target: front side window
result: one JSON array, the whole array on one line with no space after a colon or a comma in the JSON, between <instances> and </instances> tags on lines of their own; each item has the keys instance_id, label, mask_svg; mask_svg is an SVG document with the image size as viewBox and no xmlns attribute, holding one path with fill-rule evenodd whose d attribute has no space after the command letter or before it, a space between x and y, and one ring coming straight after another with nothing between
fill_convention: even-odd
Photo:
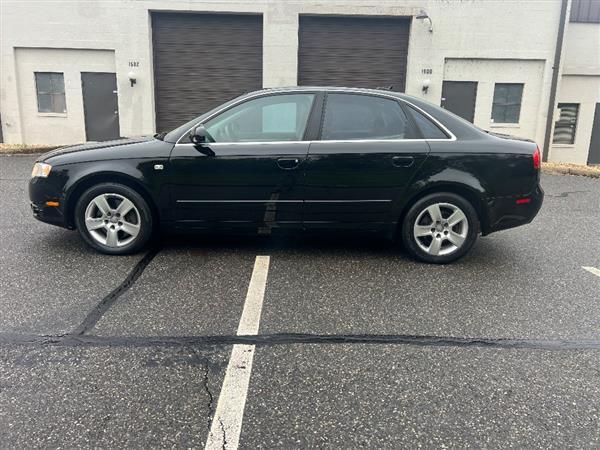
<instances>
[{"instance_id":1,"label":"front side window","mask_svg":"<svg viewBox=\"0 0 600 450\"><path fill-rule=\"evenodd\" d=\"M60 113L62 114L67 112L66 106L64 82L64 77L63 73L53 72L35 72L35 77L37 96L38 112L43 113Z\"/></svg>"},{"instance_id":2,"label":"front side window","mask_svg":"<svg viewBox=\"0 0 600 450\"><path fill-rule=\"evenodd\" d=\"M308 118L314 100L315 94L286 94L273 96L263 97L245 102L230 109L205 123L205 128L213 142L257 142L280 141L299 141L303 140Z\"/></svg>"},{"instance_id":3,"label":"front side window","mask_svg":"<svg viewBox=\"0 0 600 450\"><path fill-rule=\"evenodd\" d=\"M553 143L556 144L574 144L575 138L578 114L579 104L572 104L560 103L558 105L559 113L559 117L554 126Z\"/></svg>"},{"instance_id":4,"label":"front side window","mask_svg":"<svg viewBox=\"0 0 600 450\"><path fill-rule=\"evenodd\" d=\"M410 126L405 113L397 101L373 96L350 94L328 94L327 99L322 134L322 140L326 140L401 139L408 139L417 137Z\"/></svg>"},{"instance_id":5,"label":"front side window","mask_svg":"<svg viewBox=\"0 0 600 450\"><path fill-rule=\"evenodd\" d=\"M492 122L497 123L519 123L522 96L524 84L520 83L496 83L495 85L492 109Z\"/></svg>"}]
</instances>

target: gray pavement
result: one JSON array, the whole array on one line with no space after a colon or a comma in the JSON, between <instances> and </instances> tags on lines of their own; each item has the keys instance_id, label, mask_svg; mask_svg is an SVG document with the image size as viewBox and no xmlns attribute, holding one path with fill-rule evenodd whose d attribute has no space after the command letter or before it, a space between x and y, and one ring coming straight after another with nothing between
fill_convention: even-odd
<instances>
[{"instance_id":1,"label":"gray pavement","mask_svg":"<svg viewBox=\"0 0 600 450\"><path fill-rule=\"evenodd\" d=\"M213 405L212 392L218 392L229 353L227 350L180 348L166 350L158 348L89 348L29 347L8 345L0 347L0 439L2 448L75 448L82 447L161 448L172 447L189 448L203 445Z\"/></svg>"},{"instance_id":2,"label":"gray pavement","mask_svg":"<svg viewBox=\"0 0 600 450\"><path fill-rule=\"evenodd\" d=\"M600 419L600 352L510 350L371 345L342 345L324 346L313 345L258 348L241 439L245 448L312 448L316 447L339 448L501 448L508 447L531 448L586 448L598 446Z\"/></svg>"},{"instance_id":3,"label":"gray pavement","mask_svg":"<svg viewBox=\"0 0 600 450\"><path fill-rule=\"evenodd\" d=\"M574 176L543 175L542 184L548 197L533 224L480 239L469 256L450 266L418 265L386 241L357 238L320 239L296 238L169 238L130 289L110 302L84 340L69 336L134 269L143 256L107 257L87 248L76 233L36 222L30 215L26 185L34 156L0 157L0 442L2 447L203 447L208 433L231 350L230 340L206 342L205 336L235 336L256 255L271 255L259 334L285 339L285 343L268 340L257 345L240 440L241 448L372 447L600 447L600 277L582 269L582 265L600 268L600 181ZM442 339L443 347L433 342L364 343L379 335L470 339L475 346L458 344ZM289 333L328 335L362 335L360 343L305 343ZM562 340L579 349L544 350L541 345L510 349L511 338L553 343ZM484 338L495 340L489 347L477 342Z\"/></svg>"}]
</instances>

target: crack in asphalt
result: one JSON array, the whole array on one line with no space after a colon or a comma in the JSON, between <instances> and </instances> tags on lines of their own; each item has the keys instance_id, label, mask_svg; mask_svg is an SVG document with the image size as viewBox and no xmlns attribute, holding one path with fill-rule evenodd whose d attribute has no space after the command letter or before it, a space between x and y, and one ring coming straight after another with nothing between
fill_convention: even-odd
<instances>
[{"instance_id":1,"label":"crack in asphalt","mask_svg":"<svg viewBox=\"0 0 600 450\"><path fill-rule=\"evenodd\" d=\"M600 350L600 339L528 339L506 338L487 338L481 337L471 338L450 336L391 334L321 334L283 333L252 335L209 335L187 336L104 336L67 334L58 336L10 333L0 333L0 344L53 346L68 347L172 347L180 346L187 347L236 345L237 344L263 346L303 344L373 344L406 345L433 347L470 347L508 349L565 350Z\"/></svg>"},{"instance_id":2,"label":"crack in asphalt","mask_svg":"<svg viewBox=\"0 0 600 450\"><path fill-rule=\"evenodd\" d=\"M227 445L226 432L224 424L222 420L220 418L219 420L220 426L222 433L223 437L223 441L222 450L227 450Z\"/></svg>"},{"instance_id":3,"label":"crack in asphalt","mask_svg":"<svg viewBox=\"0 0 600 450\"><path fill-rule=\"evenodd\" d=\"M547 197L556 198L564 198L572 194L584 193L588 193L591 191L567 191L557 194L546 194Z\"/></svg>"},{"instance_id":4,"label":"crack in asphalt","mask_svg":"<svg viewBox=\"0 0 600 450\"><path fill-rule=\"evenodd\" d=\"M194 347L186 346L187 349L192 352L196 361L201 362L204 368L204 372L202 382L204 390L208 397L207 407L209 412L207 416L207 429L210 433L211 424L214 413L214 397L211 391L209 386L209 382L210 368L208 359L200 356Z\"/></svg>"},{"instance_id":5,"label":"crack in asphalt","mask_svg":"<svg viewBox=\"0 0 600 450\"><path fill-rule=\"evenodd\" d=\"M160 250L159 246L149 250L144 256L134 267L123 281L100 301L88 314L83 321L70 335L84 335L93 329L102 317L115 303L120 297L132 287L137 279L141 276L145 269L150 263Z\"/></svg>"}]
</instances>

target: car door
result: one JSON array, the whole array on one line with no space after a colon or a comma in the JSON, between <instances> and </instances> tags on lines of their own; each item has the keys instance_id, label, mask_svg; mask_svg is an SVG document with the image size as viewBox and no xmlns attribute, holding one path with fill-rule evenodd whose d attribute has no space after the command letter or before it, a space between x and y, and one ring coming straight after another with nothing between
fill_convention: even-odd
<instances>
[{"instance_id":1,"label":"car door","mask_svg":"<svg viewBox=\"0 0 600 450\"><path fill-rule=\"evenodd\" d=\"M429 145L420 135L413 121L399 101L393 98L353 93L331 92L326 95L323 124L320 139L311 143L305 167L305 203L304 224L307 229L324 228L360 228L380 231L391 228L398 219L396 206L400 204L401 197L416 171L425 159L429 151Z\"/></svg>"},{"instance_id":2,"label":"car door","mask_svg":"<svg viewBox=\"0 0 600 450\"><path fill-rule=\"evenodd\" d=\"M169 168L171 201L174 222L178 228L230 228L251 227L260 233L270 233L273 229L301 226L303 193L302 188L302 167L306 160L309 143L304 136L313 105L317 104L317 94L310 92L265 95L236 104L203 122L209 141L201 146L192 144L187 135L183 136L172 151Z\"/></svg>"}]
</instances>

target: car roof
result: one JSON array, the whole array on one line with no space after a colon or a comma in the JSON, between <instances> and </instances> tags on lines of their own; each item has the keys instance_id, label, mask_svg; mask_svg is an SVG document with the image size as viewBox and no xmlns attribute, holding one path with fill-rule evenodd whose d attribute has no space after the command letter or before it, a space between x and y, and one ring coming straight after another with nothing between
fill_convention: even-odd
<instances>
[{"instance_id":1,"label":"car roof","mask_svg":"<svg viewBox=\"0 0 600 450\"><path fill-rule=\"evenodd\" d=\"M357 93L364 93L385 95L410 98L411 96L395 91L388 89L379 89L355 87L333 86L287 86L283 87L277 87L267 88L252 92L253 95L259 92L284 92L288 91L295 92L303 92L308 91L312 92L316 91L323 92L327 91L330 92L334 91L338 92Z\"/></svg>"},{"instance_id":2,"label":"car roof","mask_svg":"<svg viewBox=\"0 0 600 450\"><path fill-rule=\"evenodd\" d=\"M355 87L331 86L288 86L286 87L272 87L246 93L241 97L250 96L254 96L262 93L269 94L267 93L318 92L336 92L362 94L378 95L402 99L420 108L424 109L430 114L436 114L440 111L447 112L446 110L422 98L396 91L385 89L379 89ZM470 123L468 125L473 126Z\"/></svg>"}]
</instances>

